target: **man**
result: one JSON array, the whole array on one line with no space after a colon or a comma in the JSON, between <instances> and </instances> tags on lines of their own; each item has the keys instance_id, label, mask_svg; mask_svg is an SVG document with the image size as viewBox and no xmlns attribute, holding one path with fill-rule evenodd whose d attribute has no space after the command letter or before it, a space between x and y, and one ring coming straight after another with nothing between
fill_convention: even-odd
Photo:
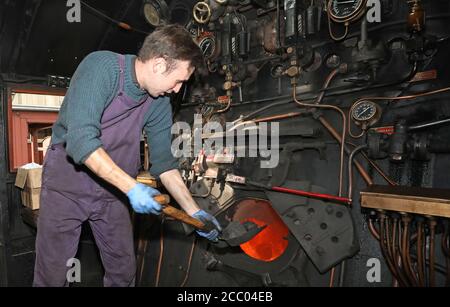
<instances>
[{"instance_id":1,"label":"man","mask_svg":"<svg viewBox=\"0 0 450 307\"><path fill-rule=\"evenodd\" d=\"M177 168L177 164L171 153L171 137L172 113L169 99L163 95L179 91L183 83L188 80L202 60L201 51L184 28L177 25L169 25L155 30L145 40L137 56L116 54L112 52L102 51L91 53L81 62L72 79L57 120L53 127L52 143L45 157L42 180L41 204L36 243L36 260L34 276L34 286L66 286L67 262L76 255L82 222L89 221L105 269L104 286L133 286L136 268L132 232L128 204L137 212L159 214L162 207L151 198L160 193L156 190L135 181L140 165L140 142L142 130L147 134L152 165L149 173L160 179L169 192L188 214L200 220L213 222L219 228L208 233L198 232L202 236L215 241L221 228L215 218L198 207L185 185Z\"/></svg>"}]
</instances>

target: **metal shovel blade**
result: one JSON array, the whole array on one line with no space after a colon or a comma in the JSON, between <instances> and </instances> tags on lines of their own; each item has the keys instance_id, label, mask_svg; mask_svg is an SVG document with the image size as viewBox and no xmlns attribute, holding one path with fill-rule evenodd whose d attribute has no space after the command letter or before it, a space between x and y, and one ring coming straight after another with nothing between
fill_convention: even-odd
<instances>
[{"instance_id":1,"label":"metal shovel blade","mask_svg":"<svg viewBox=\"0 0 450 307\"><path fill-rule=\"evenodd\" d=\"M232 221L223 229L221 235L219 239L226 242L228 246L238 246L250 240L263 230L267 225L260 227L256 224L252 222L248 221L241 223L237 221Z\"/></svg>"}]
</instances>

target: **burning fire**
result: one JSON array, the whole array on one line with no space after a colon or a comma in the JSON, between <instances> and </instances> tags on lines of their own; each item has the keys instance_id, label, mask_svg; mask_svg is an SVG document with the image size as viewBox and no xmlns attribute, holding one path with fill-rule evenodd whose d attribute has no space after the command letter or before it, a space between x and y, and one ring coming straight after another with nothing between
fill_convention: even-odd
<instances>
[{"instance_id":1,"label":"burning fire","mask_svg":"<svg viewBox=\"0 0 450 307\"><path fill-rule=\"evenodd\" d=\"M236 210L233 219L241 222L248 221L253 222L259 226L267 225L267 227L252 239L245 243L240 245L241 249L249 256L255 259L267 262L273 261L281 256L288 246L288 241L286 238L290 232L287 227L278 215L273 209L268 201L264 200L246 199L237 204Z\"/></svg>"}]
</instances>

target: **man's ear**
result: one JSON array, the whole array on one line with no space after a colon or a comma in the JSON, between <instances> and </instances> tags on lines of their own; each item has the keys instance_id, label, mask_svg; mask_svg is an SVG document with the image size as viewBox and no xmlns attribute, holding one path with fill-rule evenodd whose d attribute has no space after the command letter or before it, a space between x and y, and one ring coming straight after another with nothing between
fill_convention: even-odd
<instances>
[{"instance_id":1,"label":"man's ear","mask_svg":"<svg viewBox=\"0 0 450 307\"><path fill-rule=\"evenodd\" d=\"M166 72L167 68L167 63L165 59L161 57L160 58L156 58L154 61L153 70L154 73L162 74Z\"/></svg>"}]
</instances>

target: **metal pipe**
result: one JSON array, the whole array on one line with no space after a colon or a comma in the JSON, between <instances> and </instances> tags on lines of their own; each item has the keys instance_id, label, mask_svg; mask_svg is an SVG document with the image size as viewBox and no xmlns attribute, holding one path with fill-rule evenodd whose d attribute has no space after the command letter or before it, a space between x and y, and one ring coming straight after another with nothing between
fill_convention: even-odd
<instances>
[{"instance_id":1,"label":"metal pipe","mask_svg":"<svg viewBox=\"0 0 450 307\"><path fill-rule=\"evenodd\" d=\"M356 154L360 151L368 147L368 146L366 143L365 145L361 145L357 147L354 149L353 150L349 156L348 161L348 192L347 197L351 200L352 200L352 196L353 178L352 170L353 168L353 159Z\"/></svg>"},{"instance_id":2,"label":"metal pipe","mask_svg":"<svg viewBox=\"0 0 450 307\"><path fill-rule=\"evenodd\" d=\"M324 90L320 92L319 96L317 98L316 103L319 104L321 103L325 94L325 90L329 87L329 85L334 78L339 72L339 69L336 68L329 74L325 80L324 84L322 88Z\"/></svg>"},{"instance_id":3,"label":"metal pipe","mask_svg":"<svg viewBox=\"0 0 450 307\"><path fill-rule=\"evenodd\" d=\"M442 235L441 243L444 254L446 261L446 287L450 286L450 239L449 235L450 231L450 224L448 221L447 223L447 227L444 226L445 231Z\"/></svg>"},{"instance_id":4,"label":"metal pipe","mask_svg":"<svg viewBox=\"0 0 450 307\"><path fill-rule=\"evenodd\" d=\"M426 92L409 95L392 97L383 96L375 97L366 97L360 98L353 103L352 106L357 103L361 101L368 100L389 100L393 101L404 100L414 99L416 98L428 96L444 92L450 91L450 87L446 87L440 89Z\"/></svg>"},{"instance_id":5,"label":"metal pipe","mask_svg":"<svg viewBox=\"0 0 450 307\"><path fill-rule=\"evenodd\" d=\"M231 131L236 129L240 126L245 125L251 123L255 123L271 121L279 119L285 119L294 117L299 116L303 114L302 112L290 112L288 113L280 114L272 116L264 117L246 121L239 122L227 130L227 131Z\"/></svg>"},{"instance_id":6,"label":"metal pipe","mask_svg":"<svg viewBox=\"0 0 450 307\"><path fill-rule=\"evenodd\" d=\"M364 152L361 152L361 154L376 171L385 179L388 184L393 186L397 186L398 184L389 178L374 161L367 156ZM356 165L356 162L355 163Z\"/></svg>"},{"instance_id":7,"label":"metal pipe","mask_svg":"<svg viewBox=\"0 0 450 307\"><path fill-rule=\"evenodd\" d=\"M424 273L425 263L424 261L425 259L423 251L423 243L424 229L423 222L419 221L417 223L417 231L418 233L416 246L417 252L417 270L418 272L419 286L425 287L425 275Z\"/></svg>"},{"instance_id":8,"label":"metal pipe","mask_svg":"<svg viewBox=\"0 0 450 307\"><path fill-rule=\"evenodd\" d=\"M345 126L346 128L346 116L344 112L338 107L331 105L326 105L314 104L304 103L298 100L296 96L296 82L293 85L293 98L296 103L301 106L306 107L318 108L331 109L336 111L341 114L342 118L342 133L340 138L341 140L340 153L340 157L339 180L339 196L342 196L343 189L344 159L345 137L346 131ZM324 120L323 116L319 116L320 121Z\"/></svg>"},{"instance_id":9,"label":"metal pipe","mask_svg":"<svg viewBox=\"0 0 450 307\"><path fill-rule=\"evenodd\" d=\"M368 39L367 18L362 18L361 25L361 33L360 40L361 44L365 45Z\"/></svg>"},{"instance_id":10,"label":"metal pipe","mask_svg":"<svg viewBox=\"0 0 450 307\"><path fill-rule=\"evenodd\" d=\"M393 241L394 247L394 259L395 263L394 265L397 273L398 279L400 286L406 286L408 285L408 281L404 271L403 271L401 255L401 238L402 228L401 223L397 221L398 222L394 225L397 227L398 225L398 232L396 232L396 236Z\"/></svg>"},{"instance_id":11,"label":"metal pipe","mask_svg":"<svg viewBox=\"0 0 450 307\"><path fill-rule=\"evenodd\" d=\"M435 231L437 222L436 221L433 217L429 217L430 236L429 249L429 286L434 288L435 284Z\"/></svg>"},{"instance_id":12,"label":"metal pipe","mask_svg":"<svg viewBox=\"0 0 450 307\"><path fill-rule=\"evenodd\" d=\"M376 229L373 223L372 219L369 218L369 222L368 226L369 230L374 237L379 241L380 239L380 235L378 231Z\"/></svg>"},{"instance_id":13,"label":"metal pipe","mask_svg":"<svg viewBox=\"0 0 450 307\"><path fill-rule=\"evenodd\" d=\"M349 199L344 197L331 195L327 194L310 192L300 190L296 190L282 187L271 187L268 189L279 192L292 194L301 196L310 197L333 201L342 202L346 204L348 204L352 201Z\"/></svg>"},{"instance_id":14,"label":"metal pipe","mask_svg":"<svg viewBox=\"0 0 450 307\"><path fill-rule=\"evenodd\" d=\"M340 144L342 144L342 140L338 133L334 128L324 117L320 116L319 120L322 124L330 133ZM368 185L372 185L373 181L362 166L358 161L354 161L355 165L362 177L366 182ZM346 145L345 148L345 152L350 155L350 150Z\"/></svg>"},{"instance_id":15,"label":"metal pipe","mask_svg":"<svg viewBox=\"0 0 450 307\"><path fill-rule=\"evenodd\" d=\"M400 260L396 251L396 246L397 230L398 220L397 218L393 218L392 235L392 242L391 251L393 259L394 265L395 270L396 268L397 276L400 276L401 274L401 269L398 265L398 264ZM395 284L394 282L394 285L398 286L399 281L397 279Z\"/></svg>"},{"instance_id":16,"label":"metal pipe","mask_svg":"<svg viewBox=\"0 0 450 307\"><path fill-rule=\"evenodd\" d=\"M399 279L396 275L396 271L394 267L394 265L391 261L389 257L387 257L387 251L385 245L385 224L386 216L385 214L380 212L379 216L380 220L380 240L379 240L382 253L384 256L386 260L386 262L392 274L394 279Z\"/></svg>"},{"instance_id":17,"label":"metal pipe","mask_svg":"<svg viewBox=\"0 0 450 307\"><path fill-rule=\"evenodd\" d=\"M403 268L409 281L411 285L415 286L415 279L414 274L411 270L410 266L408 262L408 258L407 253L408 253L409 227L409 216L405 214L402 217L403 229L402 238L401 242L402 246L401 256Z\"/></svg>"},{"instance_id":18,"label":"metal pipe","mask_svg":"<svg viewBox=\"0 0 450 307\"><path fill-rule=\"evenodd\" d=\"M385 222L385 227L386 245L386 257L388 257L390 262L394 263L394 266L392 267L396 268L395 263L395 249L393 253L393 246L391 241L392 237L390 231L390 218L387 216L386 215Z\"/></svg>"},{"instance_id":19,"label":"metal pipe","mask_svg":"<svg viewBox=\"0 0 450 307\"><path fill-rule=\"evenodd\" d=\"M426 128L441 124L450 122L450 118L448 118L446 119L440 120L427 123L423 124L420 124L408 127L408 131L418 130L419 129Z\"/></svg>"},{"instance_id":20,"label":"metal pipe","mask_svg":"<svg viewBox=\"0 0 450 307\"><path fill-rule=\"evenodd\" d=\"M414 235L410 236L409 227L408 225L408 235L406 241L406 251L405 249L406 262L407 268L411 275L413 279L413 285L416 286L418 285L418 279L415 273L413 268L411 259L410 254L410 241L412 241ZM411 224L409 223L408 223L409 225Z\"/></svg>"}]
</instances>

